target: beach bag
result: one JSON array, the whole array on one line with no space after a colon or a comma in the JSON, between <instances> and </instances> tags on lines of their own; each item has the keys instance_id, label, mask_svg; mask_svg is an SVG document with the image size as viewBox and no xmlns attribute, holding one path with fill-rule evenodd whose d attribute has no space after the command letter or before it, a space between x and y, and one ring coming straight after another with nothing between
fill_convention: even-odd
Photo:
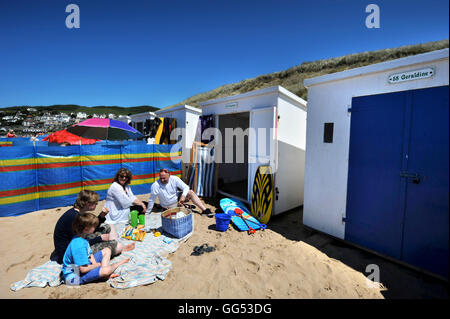
<instances>
[{"instance_id":1,"label":"beach bag","mask_svg":"<svg viewBox=\"0 0 450 319\"><path fill-rule=\"evenodd\" d=\"M177 238L181 238L185 236L193 231L193 214L191 210L187 208L183 207L176 207L165 211L161 214L162 226L163 230L169 234Z\"/></svg>"}]
</instances>

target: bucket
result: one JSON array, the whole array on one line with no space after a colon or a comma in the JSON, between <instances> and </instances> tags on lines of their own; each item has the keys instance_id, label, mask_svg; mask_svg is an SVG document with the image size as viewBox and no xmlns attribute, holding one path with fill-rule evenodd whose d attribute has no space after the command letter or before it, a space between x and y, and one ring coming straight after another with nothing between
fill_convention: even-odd
<instances>
[{"instance_id":1,"label":"bucket","mask_svg":"<svg viewBox=\"0 0 450 319\"><path fill-rule=\"evenodd\" d=\"M216 225L216 229L223 232L227 230L230 222L231 220L231 216L227 214L223 213L217 213L216 215L215 213Z\"/></svg>"}]
</instances>

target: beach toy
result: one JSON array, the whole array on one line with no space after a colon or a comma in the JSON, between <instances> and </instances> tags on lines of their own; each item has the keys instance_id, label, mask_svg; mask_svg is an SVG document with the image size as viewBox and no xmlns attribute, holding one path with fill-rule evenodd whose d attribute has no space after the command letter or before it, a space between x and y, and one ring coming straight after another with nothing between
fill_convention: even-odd
<instances>
[{"instance_id":1,"label":"beach toy","mask_svg":"<svg viewBox=\"0 0 450 319\"><path fill-rule=\"evenodd\" d=\"M259 222L267 224L271 217L273 209L274 203L274 182L273 184L274 177L271 166L267 165L262 165L257 168L254 179L253 189L251 203L251 213Z\"/></svg>"},{"instance_id":2,"label":"beach toy","mask_svg":"<svg viewBox=\"0 0 450 319\"><path fill-rule=\"evenodd\" d=\"M153 229L152 232L154 236L154 237L158 237L162 234L160 232L156 231L156 229Z\"/></svg>"},{"instance_id":3,"label":"beach toy","mask_svg":"<svg viewBox=\"0 0 450 319\"><path fill-rule=\"evenodd\" d=\"M255 233L257 229L260 229L264 231L266 229L267 225L264 224L259 222L252 216L247 213L243 212L240 208L235 208L234 212L238 216L233 216L232 219L238 217L244 222L248 229L248 233L251 234ZM253 228L249 226L249 222L253 224Z\"/></svg>"},{"instance_id":4,"label":"beach toy","mask_svg":"<svg viewBox=\"0 0 450 319\"><path fill-rule=\"evenodd\" d=\"M127 226L124 230L123 235L120 237L127 239L131 239L131 236L133 231L133 227L129 226Z\"/></svg>"},{"instance_id":5,"label":"beach toy","mask_svg":"<svg viewBox=\"0 0 450 319\"><path fill-rule=\"evenodd\" d=\"M248 228L248 234L254 234L256 232L255 229L251 228L248 223L247 224L246 218L243 217L243 213L241 209L237 208L236 207L235 212L244 222Z\"/></svg>"},{"instance_id":6,"label":"beach toy","mask_svg":"<svg viewBox=\"0 0 450 319\"><path fill-rule=\"evenodd\" d=\"M144 231L140 231L138 237L139 238L136 240L141 241L145 238L146 235L146 232Z\"/></svg>"},{"instance_id":7,"label":"beach toy","mask_svg":"<svg viewBox=\"0 0 450 319\"><path fill-rule=\"evenodd\" d=\"M138 219L139 225L145 226L145 213L140 214L138 215Z\"/></svg>"},{"instance_id":8,"label":"beach toy","mask_svg":"<svg viewBox=\"0 0 450 319\"><path fill-rule=\"evenodd\" d=\"M236 199L230 198L224 198L220 200L220 206L223 211L231 216L231 222L237 227L239 231L247 231L250 229L247 223L251 223L251 228L255 230L261 229L263 230L268 226L261 223L253 216L251 214L247 207L240 201ZM243 213L240 215L238 215L235 210L238 209Z\"/></svg>"},{"instance_id":9,"label":"beach toy","mask_svg":"<svg viewBox=\"0 0 450 319\"><path fill-rule=\"evenodd\" d=\"M145 230L142 227L138 228L134 228L130 226L127 226L124 231L122 236L120 237L127 239L135 241L141 241L145 238L146 234Z\"/></svg>"},{"instance_id":10,"label":"beach toy","mask_svg":"<svg viewBox=\"0 0 450 319\"><path fill-rule=\"evenodd\" d=\"M173 240L167 237L166 236L163 240L165 243L170 244Z\"/></svg>"},{"instance_id":11,"label":"beach toy","mask_svg":"<svg viewBox=\"0 0 450 319\"><path fill-rule=\"evenodd\" d=\"M130 212L130 224L133 228L136 227L137 227L138 223L138 211L136 210L134 210Z\"/></svg>"},{"instance_id":12,"label":"beach toy","mask_svg":"<svg viewBox=\"0 0 450 319\"><path fill-rule=\"evenodd\" d=\"M227 230L229 226L230 220L231 222L231 217L229 214L221 213L217 213L216 215L215 213L216 225L216 229L223 232Z\"/></svg>"}]
</instances>

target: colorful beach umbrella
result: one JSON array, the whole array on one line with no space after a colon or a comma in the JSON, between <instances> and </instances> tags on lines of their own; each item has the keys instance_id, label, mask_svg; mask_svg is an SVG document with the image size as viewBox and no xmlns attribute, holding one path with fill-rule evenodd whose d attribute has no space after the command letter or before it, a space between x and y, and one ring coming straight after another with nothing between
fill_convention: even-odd
<instances>
[{"instance_id":1,"label":"colorful beach umbrella","mask_svg":"<svg viewBox=\"0 0 450 319\"><path fill-rule=\"evenodd\" d=\"M95 144L100 139L90 139L79 136L71 133L66 130L61 130L46 136L43 140L43 141L47 141L51 143L58 143L60 144L66 142L70 143L71 145L88 144Z\"/></svg>"},{"instance_id":2,"label":"colorful beach umbrella","mask_svg":"<svg viewBox=\"0 0 450 319\"><path fill-rule=\"evenodd\" d=\"M106 140L123 140L136 139L144 137L141 133L127 124L123 122L116 120L104 118L92 118L81 122L73 126L68 128L67 131L76 135L86 138Z\"/></svg>"}]
</instances>

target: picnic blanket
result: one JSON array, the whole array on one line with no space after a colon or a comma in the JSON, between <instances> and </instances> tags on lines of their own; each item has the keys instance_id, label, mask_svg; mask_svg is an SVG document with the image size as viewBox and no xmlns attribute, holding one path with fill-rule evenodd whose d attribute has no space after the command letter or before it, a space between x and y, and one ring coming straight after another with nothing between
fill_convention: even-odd
<instances>
[{"instance_id":1,"label":"picnic blanket","mask_svg":"<svg viewBox=\"0 0 450 319\"><path fill-rule=\"evenodd\" d=\"M12 291L17 291L23 288L30 287L39 287L43 288L47 286L54 287L59 286L62 282L60 276L62 265L61 265L54 261L49 261L44 264L33 269L29 272L24 280L13 283L10 287Z\"/></svg>"},{"instance_id":2,"label":"picnic blanket","mask_svg":"<svg viewBox=\"0 0 450 319\"><path fill-rule=\"evenodd\" d=\"M180 239L175 238L168 234L162 232L161 213L153 213L146 216L146 225L153 229L157 229L163 234L158 237L154 237L152 233L148 233L142 242L135 241L135 250L124 252L120 255L113 258L110 263L115 263L128 257L131 261L119 267L115 272L119 276L107 281L113 288L124 289L153 283L159 280L164 280L167 274L172 269L172 263L166 258L169 254L175 252L179 247L183 243L192 236L192 232ZM55 287L64 283L60 275L63 266L53 261L49 261L44 264L33 269L29 272L24 280L13 283L10 287L12 291L17 291L23 288L30 287ZM123 233L126 224L116 224L115 226L119 236ZM121 238L119 240L122 244L126 245L134 241Z\"/></svg>"}]
</instances>

